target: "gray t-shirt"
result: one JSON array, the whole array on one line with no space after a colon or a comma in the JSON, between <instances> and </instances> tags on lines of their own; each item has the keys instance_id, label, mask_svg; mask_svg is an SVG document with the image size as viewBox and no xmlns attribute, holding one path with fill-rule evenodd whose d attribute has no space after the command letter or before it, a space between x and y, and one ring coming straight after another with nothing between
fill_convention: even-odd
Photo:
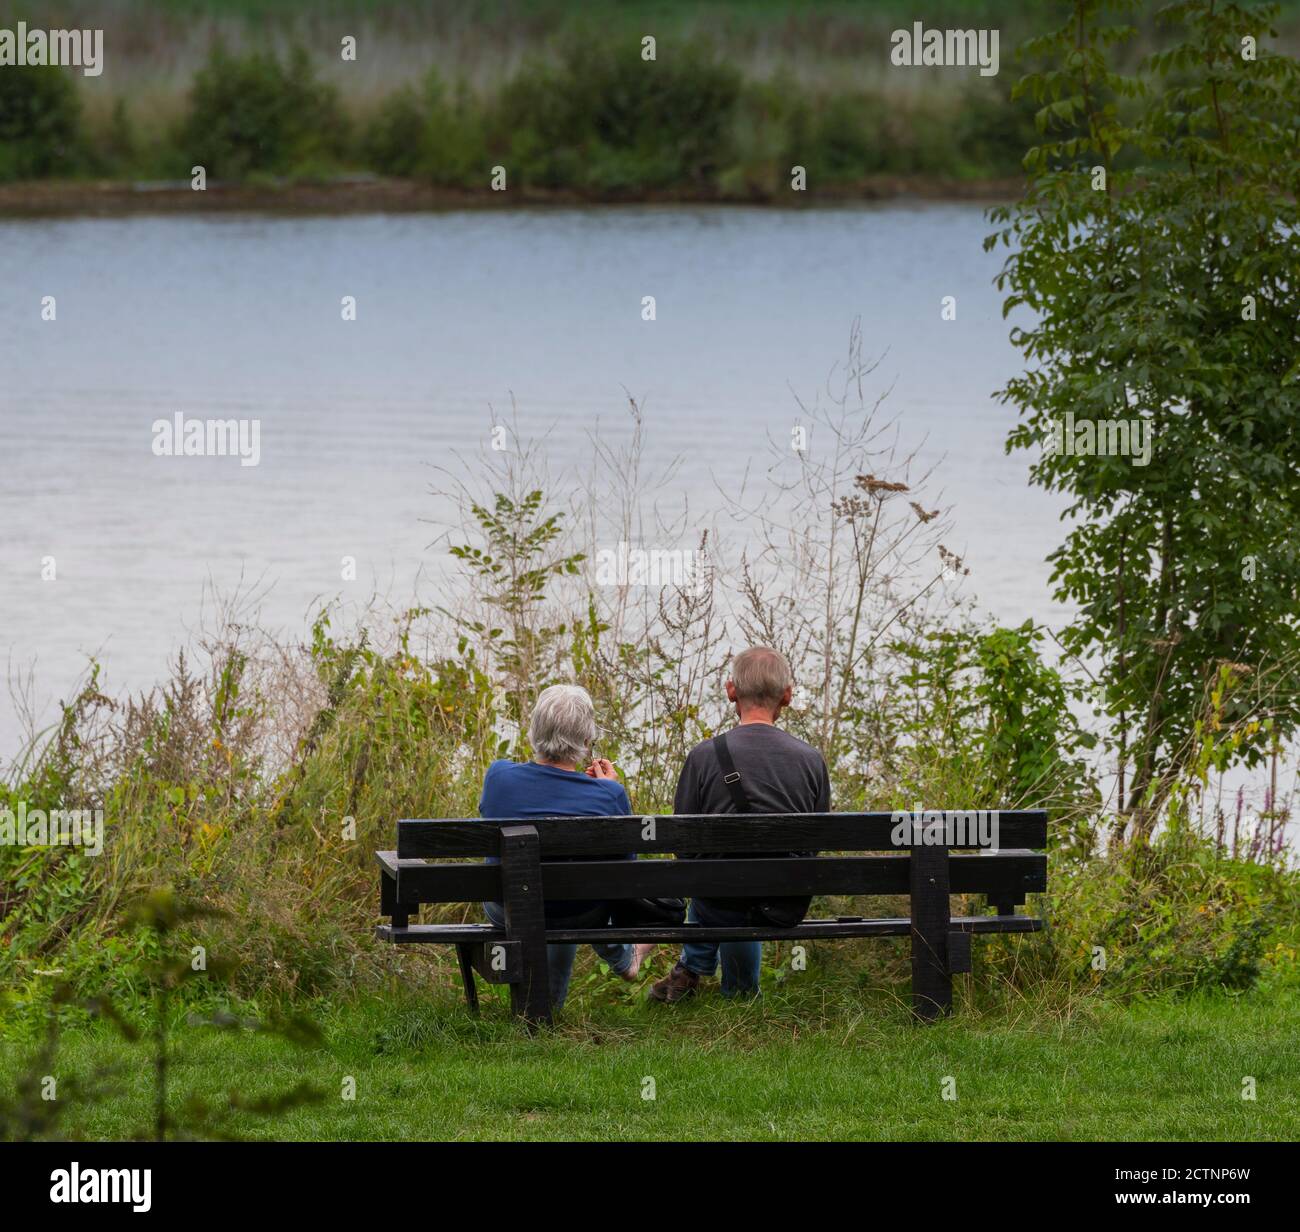
<instances>
[{"instance_id":1,"label":"gray t-shirt","mask_svg":"<svg viewBox=\"0 0 1300 1232\"><path fill-rule=\"evenodd\" d=\"M740 724L726 732L727 744L753 813L803 813L831 811L829 774L821 752L770 723ZM679 815L733 813L737 811L722 774L713 741L706 741L690 751L678 781L674 802L674 812Z\"/></svg>"},{"instance_id":2,"label":"gray t-shirt","mask_svg":"<svg viewBox=\"0 0 1300 1232\"><path fill-rule=\"evenodd\" d=\"M830 811L830 785L826 762L818 750L771 724L754 723L738 725L726 733L726 743L753 813L805 813ZM737 813L736 805L724 780L713 741L705 741L689 753L679 779L673 808L677 815ZM757 910L771 922L778 922L772 911L787 915L781 926L789 926L802 918L810 903L808 897L781 896L762 899L712 898L706 900L716 908L740 912ZM781 857L814 853L785 851L765 853L731 853L731 858L752 858L762 855ZM705 853L694 858L718 858Z\"/></svg>"}]
</instances>

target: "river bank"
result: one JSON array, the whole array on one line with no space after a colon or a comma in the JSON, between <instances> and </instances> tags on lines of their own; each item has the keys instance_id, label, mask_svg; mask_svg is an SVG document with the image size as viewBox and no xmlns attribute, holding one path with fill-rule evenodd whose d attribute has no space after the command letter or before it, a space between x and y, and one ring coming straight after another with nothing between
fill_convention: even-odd
<instances>
[{"instance_id":1,"label":"river bank","mask_svg":"<svg viewBox=\"0 0 1300 1232\"><path fill-rule=\"evenodd\" d=\"M856 184L777 194L755 191L743 196L726 196L710 191L668 190L632 195L522 186L499 191L433 185L416 179L363 175L317 180L279 179L237 183L209 183L201 193L184 181L44 180L0 184L0 217L130 216L139 214L262 211L310 214L333 214L513 208L522 205L696 204L793 206L915 199L943 202L992 202L1012 199L1022 191L1020 178L959 179L926 175L870 177Z\"/></svg>"}]
</instances>

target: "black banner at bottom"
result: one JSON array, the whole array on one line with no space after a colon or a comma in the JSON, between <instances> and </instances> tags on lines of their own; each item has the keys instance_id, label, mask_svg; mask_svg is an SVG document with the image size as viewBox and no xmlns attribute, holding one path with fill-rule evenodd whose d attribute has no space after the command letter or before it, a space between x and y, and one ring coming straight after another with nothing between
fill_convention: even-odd
<instances>
[{"instance_id":1,"label":"black banner at bottom","mask_svg":"<svg viewBox=\"0 0 1300 1232\"><path fill-rule=\"evenodd\" d=\"M1178 1209L1209 1212L1212 1220L1242 1206L1255 1214L1292 1207L1296 1146L1283 1143L845 1143L833 1144L727 1143L158 1143L50 1142L0 1145L4 1214L101 1222L105 1216L140 1219L328 1216L333 1220L355 1214L383 1220L436 1217L445 1203L458 1210L469 1200L496 1212L529 1193L548 1193L546 1220L557 1218L557 1208L607 1196L622 1206L662 1184L664 1198L708 1206L721 1202L733 1213L766 1210L776 1184L784 1201L807 1202L810 1215L835 1199L900 1201L929 1217L987 1212L990 1204L1026 1215L1056 1210L1077 1214ZM699 1176L699 1193L681 1193L682 1177ZM545 1175L545 1191L523 1184L534 1170Z\"/></svg>"}]
</instances>

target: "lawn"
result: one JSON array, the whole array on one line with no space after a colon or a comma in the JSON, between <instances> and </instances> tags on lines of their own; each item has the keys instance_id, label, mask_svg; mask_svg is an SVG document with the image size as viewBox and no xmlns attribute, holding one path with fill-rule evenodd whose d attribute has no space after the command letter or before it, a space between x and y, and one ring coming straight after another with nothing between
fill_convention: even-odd
<instances>
[{"instance_id":1,"label":"lawn","mask_svg":"<svg viewBox=\"0 0 1300 1232\"><path fill-rule=\"evenodd\" d=\"M175 1033L169 1090L176 1110L188 1096L223 1100L231 1090L250 1098L282 1092L306 1080L321 1097L267 1119L239 1113L228 1126L241 1136L284 1139L881 1140L1278 1140L1300 1136L1300 994L1291 989L1123 1007L1098 1003L1065 1016L1011 1002L994 1012L968 1005L951 1021L919 1028L890 994L821 986L810 980L796 989L774 988L760 1003L726 1004L714 995L677 1007L648 1006L630 994L528 1039L494 1001L476 1023L452 1000L370 999L315 1012L326 1044L302 1049L270 1034L181 1025ZM55 1070L60 1081L87 1077L95 1066L114 1061L120 1070L97 1101L66 1100L62 1132L84 1138L123 1138L147 1132L154 1095L148 1052L95 1025L66 1032ZM0 1083L9 1092L25 1051L9 1043L0 1057ZM1246 1077L1254 1079L1256 1099L1241 1098ZM343 1097L351 1078L356 1097Z\"/></svg>"}]
</instances>

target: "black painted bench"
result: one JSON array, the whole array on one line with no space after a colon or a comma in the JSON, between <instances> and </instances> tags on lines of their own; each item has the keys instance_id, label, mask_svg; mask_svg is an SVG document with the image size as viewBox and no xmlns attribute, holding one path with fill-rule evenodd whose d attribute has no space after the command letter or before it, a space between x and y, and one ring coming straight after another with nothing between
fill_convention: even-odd
<instances>
[{"instance_id":1,"label":"black painted bench","mask_svg":"<svg viewBox=\"0 0 1300 1232\"><path fill-rule=\"evenodd\" d=\"M999 812L996 850L981 850L964 826L908 832L909 846L895 845L895 818L889 813L555 818L518 820L399 820L397 850L376 852L381 871L381 914L391 919L375 931L382 941L456 945L468 1007L477 1013L476 972L487 982L510 985L512 1011L530 1022L550 1022L546 943L675 942L690 940L813 940L859 937L911 936L913 1010L926 1021L952 1010L951 974L969 971L971 934L1038 931L1043 921L1014 913L1027 894L1046 890L1046 818L1044 811ZM690 924L614 929L546 929L543 899L623 899L649 897L804 895L910 895L910 917L807 919L796 927L712 928ZM410 923L422 903L473 903L484 900L503 902L506 925ZM982 894L997 914L950 917L949 894ZM825 854L802 858L739 858L769 851L867 852L884 854ZM617 859L627 853L719 854L715 859ZM454 862L497 854L500 864ZM573 863L557 857L584 857Z\"/></svg>"}]
</instances>

